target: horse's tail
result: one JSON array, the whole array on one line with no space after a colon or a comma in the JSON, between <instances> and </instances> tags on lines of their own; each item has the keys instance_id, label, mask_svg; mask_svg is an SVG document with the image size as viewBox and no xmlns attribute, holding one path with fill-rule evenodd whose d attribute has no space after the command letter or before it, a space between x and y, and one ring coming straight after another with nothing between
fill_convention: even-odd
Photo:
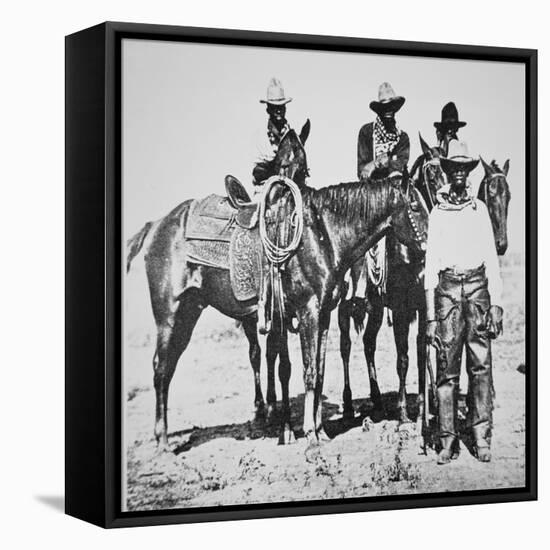
<instances>
[{"instance_id":1,"label":"horse's tail","mask_svg":"<svg viewBox=\"0 0 550 550\"><path fill-rule=\"evenodd\" d=\"M152 222L147 222L142 229L128 240L126 245L127 255L127 263L126 261L127 273L128 273L130 269L132 260L138 255L140 251L143 246L144 241L148 234L153 224Z\"/></svg>"},{"instance_id":2,"label":"horse's tail","mask_svg":"<svg viewBox=\"0 0 550 550\"><path fill-rule=\"evenodd\" d=\"M354 297L350 301L350 315L353 320L355 329L358 334L363 332L364 327L364 323L367 312L367 300L362 298Z\"/></svg>"}]
</instances>

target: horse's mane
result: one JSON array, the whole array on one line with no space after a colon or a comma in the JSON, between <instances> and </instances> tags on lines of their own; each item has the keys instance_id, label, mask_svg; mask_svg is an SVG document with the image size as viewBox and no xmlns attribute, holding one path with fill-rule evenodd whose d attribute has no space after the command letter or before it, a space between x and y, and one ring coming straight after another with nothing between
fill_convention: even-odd
<instances>
[{"instance_id":1,"label":"horse's mane","mask_svg":"<svg viewBox=\"0 0 550 550\"><path fill-rule=\"evenodd\" d=\"M309 203L319 210L327 210L335 214L344 216L349 221L369 219L386 210L389 202L393 196L394 188L388 178L380 180L375 180L367 182L348 182L317 189L308 187L304 194L305 205Z\"/></svg>"}]
</instances>

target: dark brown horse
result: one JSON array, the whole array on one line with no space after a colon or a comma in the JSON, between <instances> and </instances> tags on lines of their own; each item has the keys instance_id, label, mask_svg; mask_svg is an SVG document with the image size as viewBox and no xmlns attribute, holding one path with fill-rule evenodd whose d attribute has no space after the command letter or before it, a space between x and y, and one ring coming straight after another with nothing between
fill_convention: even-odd
<instances>
[{"instance_id":1,"label":"dark brown horse","mask_svg":"<svg viewBox=\"0 0 550 550\"><path fill-rule=\"evenodd\" d=\"M160 450L168 450L167 419L169 385L180 357L189 343L194 328L203 309L209 305L228 316L241 321L249 344L249 355L254 375L256 412L261 415L265 406L260 382L261 353L256 328L257 323L256 300L237 301L233 293L228 269L200 266L202 283L200 288L194 288L189 283L197 266L188 263L184 230L192 200L188 200L178 206L162 219L155 223L148 222L127 244L127 270L130 269L131 262L146 242L145 263L153 312L157 328L157 341L153 362L156 399L156 420L154 433ZM277 155L268 167L270 173L285 175L300 185L304 185L307 174L307 161L303 145L309 133L309 120L303 127L300 137L291 129L280 143ZM279 342L272 338L268 345L268 356L281 354L279 370L282 386L288 388L290 369L285 338Z\"/></svg>"},{"instance_id":2,"label":"dark brown horse","mask_svg":"<svg viewBox=\"0 0 550 550\"><path fill-rule=\"evenodd\" d=\"M416 255L404 255L401 247L390 239L388 243L387 261L388 277L388 305L392 311L394 337L397 351L397 370L399 378L398 407L399 420L403 422L408 420L406 401L406 377L408 369L408 337L410 324L417 314L417 360L419 387L418 404L422 407L425 366L425 342L426 314L422 274L424 257ZM350 418L354 415L349 375L349 359L351 348L350 330L351 318L355 320L356 327L361 331L368 304L370 309L367 327L363 336L364 347L374 408L373 417L380 417L384 413L377 379L374 359L377 335L382 323L384 303L375 286L371 284L365 301L354 296L351 300L342 301L339 307L339 322L341 334L340 348L344 366L344 390L343 395L344 417ZM478 198L486 203L493 228L497 253L502 256L507 250L507 219L510 194L507 178L509 163L508 159L501 170L494 160L489 165L481 159L485 170L485 175L479 187ZM431 147L419 136L423 154L413 163L412 174L418 173L414 183L421 193L430 212L436 203L436 193L445 182L439 161L442 151L437 147ZM364 262L360 262L351 270L352 282L355 290Z\"/></svg>"},{"instance_id":3,"label":"dark brown horse","mask_svg":"<svg viewBox=\"0 0 550 550\"><path fill-rule=\"evenodd\" d=\"M377 337L383 321L385 305L391 309L393 330L397 354L397 371L399 379L398 401L397 405L399 420L403 422L408 421L406 394L406 379L409 361L408 354L408 340L410 325L418 313L417 354L417 362L419 378L419 388L423 388L424 380L425 348L425 330L426 314L422 276L424 255L407 250L391 236L386 241L386 265L387 275L385 296L372 281L367 281L367 293L365 298L355 297L356 290L361 272L366 267L366 258L360 260L351 269L352 299L340 302L338 314L340 333L340 349L344 370L343 410L345 419L354 417L349 370L349 361L351 349L350 329L352 317L355 322L356 330L362 331L364 319L368 309L368 320L363 335L364 352L367 364L372 401L374 406L373 417L380 418L384 413L382 401L377 379L375 360ZM412 174L418 173L415 184L422 197L422 207L431 210L435 202L436 192L445 182L439 163L440 150L436 147L429 147L420 135L420 140L423 153L413 165ZM418 391L420 401L423 392Z\"/></svg>"},{"instance_id":4,"label":"dark brown horse","mask_svg":"<svg viewBox=\"0 0 550 550\"><path fill-rule=\"evenodd\" d=\"M508 247L507 226L508 209L511 196L507 179L509 168L509 160L506 160L501 170L494 159L489 165L482 158L481 160L485 171L485 175L479 186L478 194L478 198L486 204L492 224L496 248L498 255L504 255Z\"/></svg>"}]
</instances>

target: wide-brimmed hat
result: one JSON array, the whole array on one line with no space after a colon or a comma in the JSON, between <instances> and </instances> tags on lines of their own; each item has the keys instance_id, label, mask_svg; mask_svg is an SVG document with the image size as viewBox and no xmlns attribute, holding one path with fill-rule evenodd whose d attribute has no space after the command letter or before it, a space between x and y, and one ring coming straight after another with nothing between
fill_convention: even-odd
<instances>
[{"instance_id":1,"label":"wide-brimmed hat","mask_svg":"<svg viewBox=\"0 0 550 550\"><path fill-rule=\"evenodd\" d=\"M446 173L451 172L459 166L465 169L469 173L478 165L479 159L472 158L469 154L467 145L465 142L461 142L457 140L450 140L448 147L448 152L446 157L440 157L440 162L442 170Z\"/></svg>"},{"instance_id":2,"label":"wide-brimmed hat","mask_svg":"<svg viewBox=\"0 0 550 550\"><path fill-rule=\"evenodd\" d=\"M401 96L397 96L392 86L387 82L385 82L380 85L378 92L378 101L371 101L370 106L371 109L378 114L389 110L396 112L402 107L405 101L405 98Z\"/></svg>"},{"instance_id":3,"label":"wide-brimmed hat","mask_svg":"<svg viewBox=\"0 0 550 550\"><path fill-rule=\"evenodd\" d=\"M283 105L292 101L292 97L285 97L284 89L281 81L276 78L272 78L268 85L266 97L265 99L260 99L261 103L273 104L274 105Z\"/></svg>"},{"instance_id":4,"label":"wide-brimmed hat","mask_svg":"<svg viewBox=\"0 0 550 550\"><path fill-rule=\"evenodd\" d=\"M458 110L453 102L449 102L442 108L441 115L441 122L434 122L434 126L438 129L448 127L452 127L459 128L464 127L467 123L459 120Z\"/></svg>"}]
</instances>

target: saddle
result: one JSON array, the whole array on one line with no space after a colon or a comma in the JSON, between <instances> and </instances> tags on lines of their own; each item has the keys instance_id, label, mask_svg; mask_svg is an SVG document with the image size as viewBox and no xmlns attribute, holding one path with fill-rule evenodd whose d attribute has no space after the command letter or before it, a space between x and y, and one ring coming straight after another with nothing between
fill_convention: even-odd
<instances>
[{"instance_id":1,"label":"saddle","mask_svg":"<svg viewBox=\"0 0 550 550\"><path fill-rule=\"evenodd\" d=\"M190 208L185 229L185 237L187 248L188 261L195 264L229 270L232 287L236 299L240 301L249 300L258 296L262 256L261 240L259 235L258 220L259 204L251 201L243 185L234 176L227 176L225 180L227 197L213 194L203 199L194 201Z\"/></svg>"}]
</instances>

